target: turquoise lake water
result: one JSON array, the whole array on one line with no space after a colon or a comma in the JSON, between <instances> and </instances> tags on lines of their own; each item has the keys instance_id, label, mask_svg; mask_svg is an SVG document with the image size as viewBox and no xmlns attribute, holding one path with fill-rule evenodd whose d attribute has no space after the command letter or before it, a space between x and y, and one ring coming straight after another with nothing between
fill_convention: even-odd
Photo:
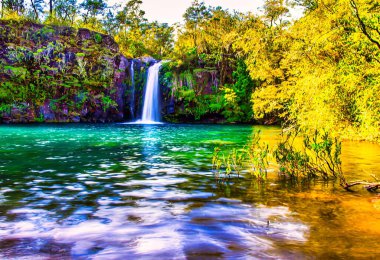
<instances>
[{"instance_id":1,"label":"turquoise lake water","mask_svg":"<svg viewBox=\"0 0 380 260\"><path fill-rule=\"evenodd\" d=\"M231 125L141 125L113 124L97 125L73 124L68 125L40 125L0 126L0 258L61 259L237 259L321 258L327 259L380 256L378 241L380 234L380 198L378 194L370 193L359 188L355 193L342 190L337 183L317 181L307 182L282 181L275 177L275 166L270 171L272 177L263 184L248 178L234 178L227 182L217 182L210 167L214 146L223 145L225 149L243 146L255 128L263 131L263 141L275 144L280 128ZM380 146L375 144L346 142L343 146L343 168L349 179L365 178L378 172L380 168Z\"/></svg>"}]
</instances>

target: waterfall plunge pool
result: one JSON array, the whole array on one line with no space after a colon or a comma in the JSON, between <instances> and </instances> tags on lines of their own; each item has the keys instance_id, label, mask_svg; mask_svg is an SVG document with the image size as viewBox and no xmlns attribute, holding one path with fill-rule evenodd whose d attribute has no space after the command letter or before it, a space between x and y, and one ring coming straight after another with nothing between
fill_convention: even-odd
<instances>
[{"instance_id":1,"label":"waterfall plunge pool","mask_svg":"<svg viewBox=\"0 0 380 260\"><path fill-rule=\"evenodd\" d=\"M228 183L216 182L211 171L211 157L215 146L236 147L242 146L254 129L262 129L264 141L274 143L279 133L279 128L230 125L127 125L117 124L95 125L77 124L64 125L47 125L0 126L0 258L67 259L141 259L152 258L173 259L226 258L231 259L328 258L369 258L379 256L378 241L380 234L380 196L363 191L349 193L341 189L337 183L320 181L291 183L272 178L265 183L259 183L248 179L232 180ZM380 169L380 147L374 144L345 142L343 146L343 168L350 178L360 179Z\"/></svg>"}]
</instances>

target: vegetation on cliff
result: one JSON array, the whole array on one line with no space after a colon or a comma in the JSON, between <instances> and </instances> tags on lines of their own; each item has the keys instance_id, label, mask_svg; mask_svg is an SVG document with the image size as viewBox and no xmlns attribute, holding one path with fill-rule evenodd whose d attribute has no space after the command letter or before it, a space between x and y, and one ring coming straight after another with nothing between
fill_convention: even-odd
<instances>
[{"instance_id":1,"label":"vegetation on cliff","mask_svg":"<svg viewBox=\"0 0 380 260\"><path fill-rule=\"evenodd\" d=\"M160 59L168 56L172 48L174 29L167 24L162 24L155 21L149 22L145 17L145 13L141 8L142 0L132 0L128 1L124 4L111 4L104 0L86 0L82 1L72 0L67 1L59 0L54 1L32 0L30 4L24 1L6 0L1 0L0 11L0 18L8 20L25 20L37 23L42 23L55 26L66 26L76 28L85 28L99 33L111 35L119 45L121 53L128 58L134 58L148 55Z\"/></svg>"},{"instance_id":2,"label":"vegetation on cliff","mask_svg":"<svg viewBox=\"0 0 380 260\"><path fill-rule=\"evenodd\" d=\"M123 55L130 58L149 55L159 59L170 59L161 72L161 81L168 89L165 96L167 119L173 121L190 120L296 124L306 130L319 129L351 138L379 141L380 135L380 65L379 3L369 0L265 0L262 15L248 14L207 6L202 2L194 1L184 14L184 24L173 26L147 21L140 0L131 0L121 6L110 6L104 0L85 1L80 4L73 0L68 2L50 1L45 10L42 1L33 1L29 8L22 2L3 0L1 14L3 19L36 21L50 25L59 24L79 28L84 27L99 32L94 34L94 46L82 46L85 60L90 52L98 58L96 44L103 39L102 33L106 32L115 38ZM3 98L18 102L32 100L36 103L43 99L37 94L31 94L29 89L45 83L38 82L41 73L55 74L45 67L34 69L18 69L25 61L8 58L2 61L3 67L12 65L13 69L3 69L3 75L8 73L7 82L15 86L22 86L16 94L2 93ZM106 58L96 63L100 73L90 73L92 78L81 78L80 68L71 69L80 79L69 80L70 74L54 80L70 86L63 93L75 92L79 80L104 86L107 80ZM30 43L37 41L31 37L43 37L44 32L36 31L26 36L25 48L39 60L49 65L37 52L45 53L47 48L53 48L52 44L30 49ZM304 16L296 21L290 21L290 6L300 6L304 8ZM54 49L71 42L76 49L75 37L69 35L55 46ZM16 56L24 51L14 49L10 53ZM2 88L3 92L13 87L6 85ZM3 48L12 49L1 40ZM12 79L12 75L21 75L16 79ZM26 66L36 67L34 63ZM108 102L110 108L115 104ZM41 96L46 94L43 88ZM54 27L43 27L47 30Z\"/></svg>"},{"instance_id":3,"label":"vegetation on cliff","mask_svg":"<svg viewBox=\"0 0 380 260\"><path fill-rule=\"evenodd\" d=\"M94 121L123 120L122 102L118 98L123 90L117 80L124 80L118 69L125 69L127 60L118 53L118 46L110 36L92 32L86 29L75 30L69 27L45 26L23 21L13 22L15 21L0 21L1 44L4 48L0 54L0 77L1 81L0 96L0 111L3 115L3 120L14 120L16 122L51 121Z\"/></svg>"}]
</instances>

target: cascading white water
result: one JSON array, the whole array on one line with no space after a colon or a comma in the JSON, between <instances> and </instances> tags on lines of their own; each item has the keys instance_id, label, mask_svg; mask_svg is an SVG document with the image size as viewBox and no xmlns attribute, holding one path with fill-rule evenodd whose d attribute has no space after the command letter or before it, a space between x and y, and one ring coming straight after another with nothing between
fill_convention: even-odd
<instances>
[{"instance_id":1,"label":"cascading white water","mask_svg":"<svg viewBox=\"0 0 380 260\"><path fill-rule=\"evenodd\" d=\"M148 74L145 93L144 98L144 104L143 108L142 119L137 123L148 124L153 124L160 123L159 100L159 71L162 64L161 62L155 64L148 69Z\"/></svg>"},{"instance_id":2,"label":"cascading white water","mask_svg":"<svg viewBox=\"0 0 380 260\"><path fill-rule=\"evenodd\" d=\"M135 117L135 108L134 110L135 104L135 88L134 71L134 61L132 60L130 69L131 81L131 92L130 107L130 111L132 119L136 118Z\"/></svg>"}]
</instances>

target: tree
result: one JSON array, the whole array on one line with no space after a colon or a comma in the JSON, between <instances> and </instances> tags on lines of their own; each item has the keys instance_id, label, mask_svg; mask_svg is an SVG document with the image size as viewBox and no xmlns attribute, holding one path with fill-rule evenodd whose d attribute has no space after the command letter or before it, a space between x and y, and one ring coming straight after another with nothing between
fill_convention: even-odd
<instances>
[{"instance_id":1,"label":"tree","mask_svg":"<svg viewBox=\"0 0 380 260\"><path fill-rule=\"evenodd\" d=\"M2 11L7 10L15 12L19 15L21 15L24 13L25 9L25 5L24 0L3 0L2 5Z\"/></svg>"},{"instance_id":2,"label":"tree","mask_svg":"<svg viewBox=\"0 0 380 260\"><path fill-rule=\"evenodd\" d=\"M205 21L211 17L211 7L206 7L204 3L205 2L200 2L197 0L192 1L192 5L188 8L183 16L185 20L186 26L189 30L189 33L193 36L194 46L197 46L197 31L200 24Z\"/></svg>"},{"instance_id":3,"label":"tree","mask_svg":"<svg viewBox=\"0 0 380 260\"><path fill-rule=\"evenodd\" d=\"M64 24L73 25L75 18L78 13L78 11L77 0L56 0L55 5L55 14L59 20L63 22Z\"/></svg>"},{"instance_id":4,"label":"tree","mask_svg":"<svg viewBox=\"0 0 380 260\"><path fill-rule=\"evenodd\" d=\"M84 2L82 2L80 6L84 9L83 20L84 18L84 23L88 23L90 19L93 19L97 16L103 13L107 6L106 2L103 0L84 0Z\"/></svg>"},{"instance_id":5,"label":"tree","mask_svg":"<svg viewBox=\"0 0 380 260\"><path fill-rule=\"evenodd\" d=\"M119 32L115 38L120 46L122 52L126 55L132 57L137 57L147 53L143 42L144 40L144 33L146 25L147 19L144 17L145 13L141 8L142 0L129 0L126 4L122 10L118 12L115 18L119 25Z\"/></svg>"},{"instance_id":6,"label":"tree","mask_svg":"<svg viewBox=\"0 0 380 260\"><path fill-rule=\"evenodd\" d=\"M113 36L115 36L120 26L118 23L114 14L111 10L108 10L107 15L106 13L105 19L102 20L102 23L104 28L107 33Z\"/></svg>"},{"instance_id":7,"label":"tree","mask_svg":"<svg viewBox=\"0 0 380 260\"><path fill-rule=\"evenodd\" d=\"M145 17L145 12L141 8L142 0L129 0L122 10L118 12L115 18L116 24L119 25L118 32L115 37L115 38L119 45L121 50L126 56L133 57L140 57L146 55L152 56L159 59L168 56L172 49L173 41L173 28L167 24L163 24L156 22L149 22Z\"/></svg>"},{"instance_id":8,"label":"tree","mask_svg":"<svg viewBox=\"0 0 380 260\"><path fill-rule=\"evenodd\" d=\"M124 29L125 33L128 30L136 29L140 27L145 23L147 22L147 19L143 16L145 16L145 11L141 10L141 6L142 2L141 0L131 0L126 3L126 4L122 11L119 11L116 16L116 19Z\"/></svg>"},{"instance_id":9,"label":"tree","mask_svg":"<svg viewBox=\"0 0 380 260\"><path fill-rule=\"evenodd\" d=\"M360 29L365 36L374 44L380 49L380 14L379 16L380 10L380 3L376 1L368 0L361 1L360 6L359 6L355 0L350 0L350 4L353 10L353 13L357 20L359 24ZM362 11L366 13L363 16Z\"/></svg>"},{"instance_id":10,"label":"tree","mask_svg":"<svg viewBox=\"0 0 380 260\"><path fill-rule=\"evenodd\" d=\"M43 12L43 8L44 0L31 0L31 5L33 12L33 19L35 20L39 20L39 14Z\"/></svg>"},{"instance_id":11,"label":"tree","mask_svg":"<svg viewBox=\"0 0 380 260\"><path fill-rule=\"evenodd\" d=\"M264 4L264 12L265 16L269 21L270 28L271 27L275 25L282 25L284 21L283 19L288 16L289 16L289 10L286 6L284 0L266 0Z\"/></svg>"},{"instance_id":12,"label":"tree","mask_svg":"<svg viewBox=\"0 0 380 260\"><path fill-rule=\"evenodd\" d=\"M291 4L289 5L296 6L301 6L306 9L305 10L306 13L310 12L318 8L318 0L292 0L288 2Z\"/></svg>"},{"instance_id":13,"label":"tree","mask_svg":"<svg viewBox=\"0 0 380 260\"><path fill-rule=\"evenodd\" d=\"M183 16L184 18L186 23L188 23L192 24L196 26L201 22L211 17L211 7L206 7L204 2L199 2L198 0L194 0L191 6L186 10L184 15Z\"/></svg>"},{"instance_id":14,"label":"tree","mask_svg":"<svg viewBox=\"0 0 380 260\"><path fill-rule=\"evenodd\" d=\"M161 59L169 56L173 48L173 35L174 29L166 23L158 23L157 21L148 24L144 32L144 38L143 40L145 48L148 54L156 58Z\"/></svg>"},{"instance_id":15,"label":"tree","mask_svg":"<svg viewBox=\"0 0 380 260\"><path fill-rule=\"evenodd\" d=\"M49 0L49 14L52 18L53 14L53 1L55 0Z\"/></svg>"}]
</instances>

